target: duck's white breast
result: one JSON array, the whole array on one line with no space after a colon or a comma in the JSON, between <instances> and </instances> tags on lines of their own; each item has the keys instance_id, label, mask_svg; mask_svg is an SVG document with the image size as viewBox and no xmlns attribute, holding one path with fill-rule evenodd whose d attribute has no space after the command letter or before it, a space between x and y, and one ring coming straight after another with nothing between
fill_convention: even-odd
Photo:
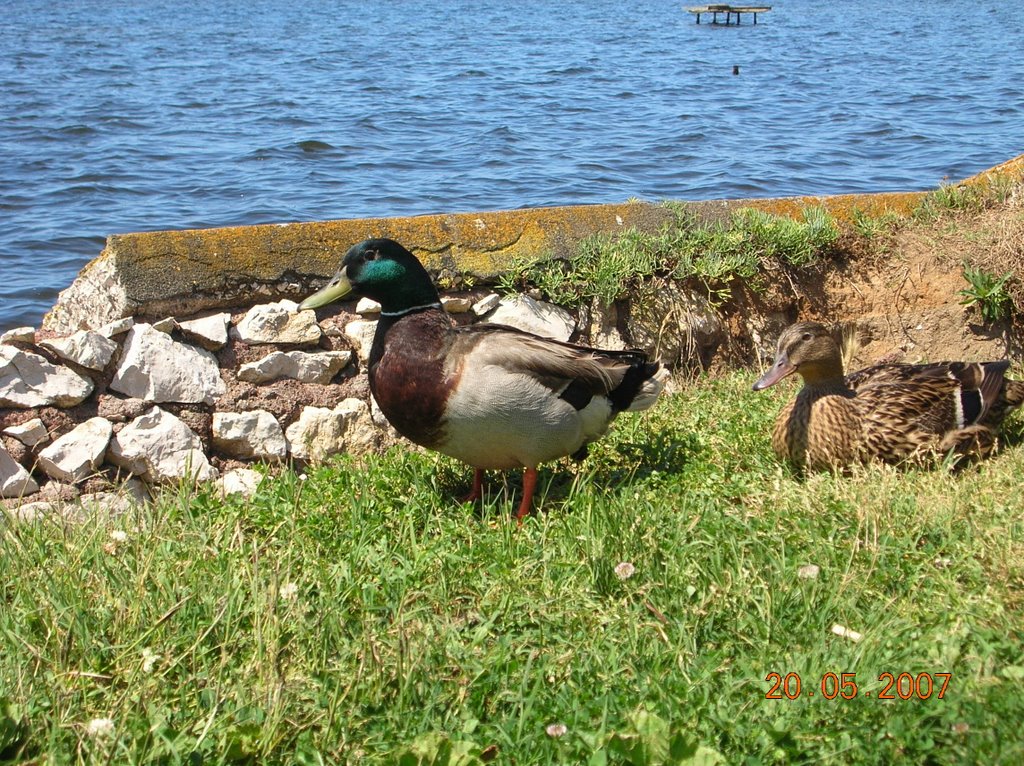
<instances>
[{"instance_id":1,"label":"duck's white breast","mask_svg":"<svg viewBox=\"0 0 1024 766\"><path fill-rule=\"evenodd\" d=\"M449 398L446 411L443 442L436 449L475 467L485 469L504 469L520 467L535 467L540 463L568 455L579 449L588 438L583 415L590 421L603 402L607 413L604 418L605 425L611 409L603 397L595 397L595 401L581 413L543 384L528 375L515 374L495 364L476 369L472 381L462 381Z\"/></svg>"}]
</instances>

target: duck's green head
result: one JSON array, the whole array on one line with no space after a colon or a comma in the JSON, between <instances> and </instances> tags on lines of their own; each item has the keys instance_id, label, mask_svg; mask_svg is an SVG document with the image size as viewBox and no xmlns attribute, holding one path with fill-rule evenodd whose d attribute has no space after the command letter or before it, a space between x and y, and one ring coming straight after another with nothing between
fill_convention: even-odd
<instances>
[{"instance_id":1,"label":"duck's green head","mask_svg":"<svg viewBox=\"0 0 1024 766\"><path fill-rule=\"evenodd\" d=\"M428 305L438 302L438 294L426 270L413 254L396 241L384 238L367 239L351 247L346 254L339 268L326 287L305 299L299 306L300 310L317 308L343 298L352 293L372 298L380 303L384 312L400 312L413 307Z\"/></svg>"}]
</instances>

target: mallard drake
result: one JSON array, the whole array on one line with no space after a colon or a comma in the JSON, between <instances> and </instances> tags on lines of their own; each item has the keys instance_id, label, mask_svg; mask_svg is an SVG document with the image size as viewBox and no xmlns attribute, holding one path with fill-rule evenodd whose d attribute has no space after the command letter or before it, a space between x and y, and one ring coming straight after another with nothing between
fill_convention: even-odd
<instances>
[{"instance_id":1,"label":"mallard drake","mask_svg":"<svg viewBox=\"0 0 1024 766\"><path fill-rule=\"evenodd\" d=\"M475 468L473 487L466 501L481 497L483 471L524 468L523 496L516 515L519 521L531 511L539 464L565 456L584 457L588 444L601 437L619 412L644 410L653 404L662 389L668 372L642 352L600 350L545 338L507 326L492 324L456 326L443 309L429 274L413 254L393 239L370 239L350 247L329 285L300 303L299 310L317 308L353 293L377 300L382 308L368 360L369 387L383 414L402 436L419 445L446 454Z\"/></svg>"},{"instance_id":2,"label":"mallard drake","mask_svg":"<svg viewBox=\"0 0 1024 766\"><path fill-rule=\"evenodd\" d=\"M839 345L822 323L801 321L786 328L779 338L775 362L753 386L755 391L765 389L798 372L804 383L795 400L783 408L776 421L772 437L773 450L782 458L800 469L835 469L872 458L891 463L953 451L956 455L983 456L994 449L998 429L1008 412L1024 403L1024 382L1004 378L1010 362L940 362L928 364L878 364L844 376L842 355Z\"/></svg>"}]
</instances>

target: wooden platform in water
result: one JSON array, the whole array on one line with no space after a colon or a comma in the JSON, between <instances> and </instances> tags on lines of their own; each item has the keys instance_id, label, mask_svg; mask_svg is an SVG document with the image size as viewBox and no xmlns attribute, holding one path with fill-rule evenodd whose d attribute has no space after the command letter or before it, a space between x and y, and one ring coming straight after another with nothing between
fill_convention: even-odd
<instances>
[{"instance_id":1,"label":"wooden platform in water","mask_svg":"<svg viewBox=\"0 0 1024 766\"><path fill-rule=\"evenodd\" d=\"M733 6L725 4L710 4L705 6L688 8L685 10L696 15L696 23L701 24L701 14L712 14L712 24L719 24L718 15L724 12L726 20L724 24L729 25L734 15L737 26L741 23L741 17L743 13L753 14L753 23L757 25L757 15L772 10L772 6Z\"/></svg>"}]
</instances>

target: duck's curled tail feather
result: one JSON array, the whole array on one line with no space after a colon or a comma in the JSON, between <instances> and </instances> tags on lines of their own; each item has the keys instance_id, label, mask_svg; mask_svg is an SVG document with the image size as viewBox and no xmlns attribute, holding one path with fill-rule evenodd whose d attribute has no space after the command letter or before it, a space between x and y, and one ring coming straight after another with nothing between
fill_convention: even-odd
<instances>
[{"instance_id":1,"label":"duck's curled tail feather","mask_svg":"<svg viewBox=\"0 0 1024 766\"><path fill-rule=\"evenodd\" d=\"M628 411L639 411L647 409L653 405L664 388L670 375L668 370L659 363L655 362L635 366L629 371L618 388L612 392L611 398L616 409ZM629 398L624 402L625 406L619 408L616 399L624 400L627 393ZM623 390L629 385L628 391ZM622 391L622 397L617 396Z\"/></svg>"}]
</instances>

